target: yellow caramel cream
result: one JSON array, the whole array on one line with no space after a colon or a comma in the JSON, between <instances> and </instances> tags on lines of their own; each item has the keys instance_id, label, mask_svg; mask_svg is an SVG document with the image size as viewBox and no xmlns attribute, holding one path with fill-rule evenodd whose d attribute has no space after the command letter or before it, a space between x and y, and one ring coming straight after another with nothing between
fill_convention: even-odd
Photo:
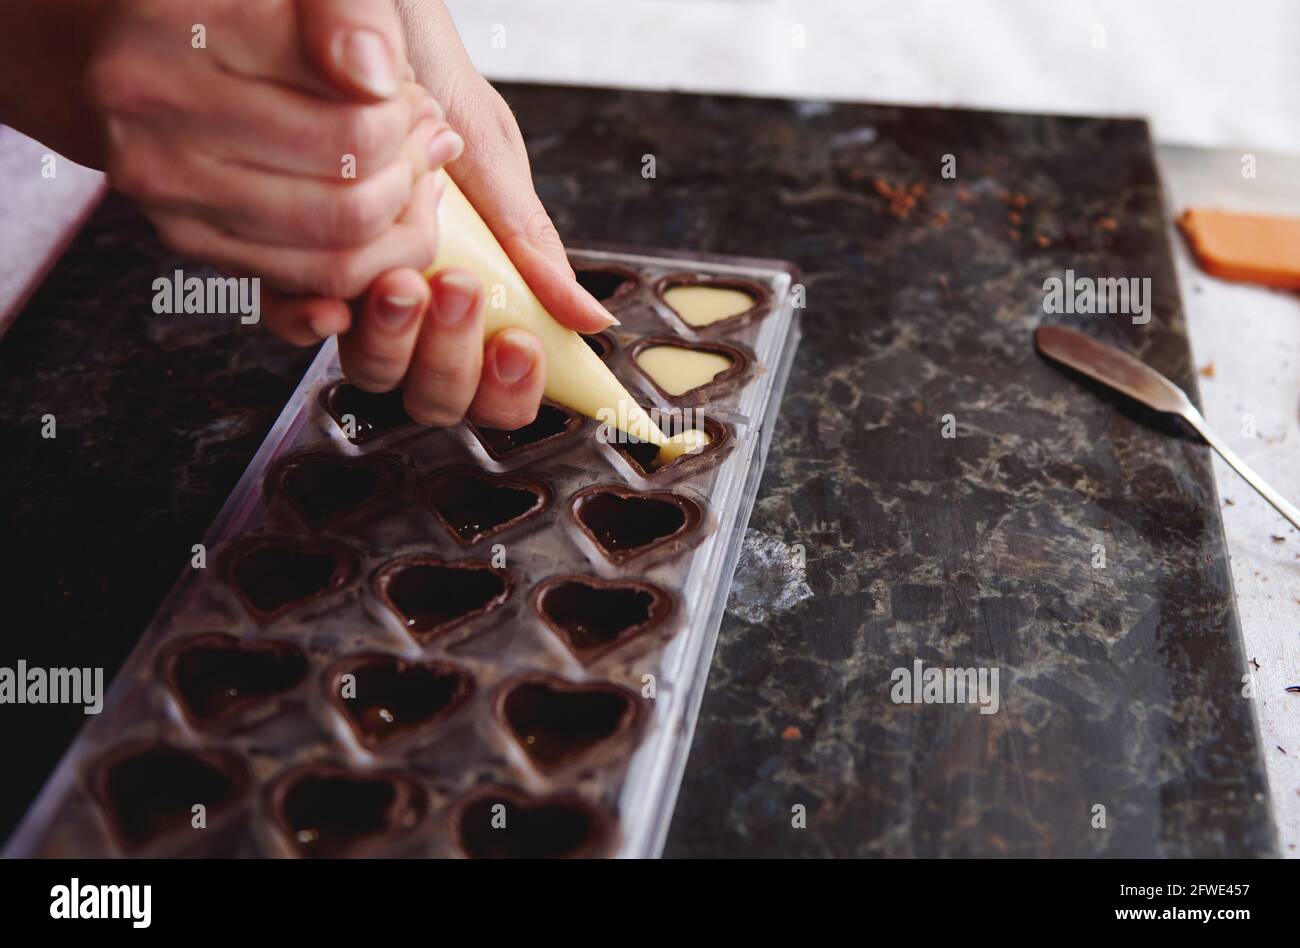
<instances>
[{"instance_id":1,"label":"yellow caramel cream","mask_svg":"<svg viewBox=\"0 0 1300 948\"><path fill-rule=\"evenodd\" d=\"M438 212L440 235L437 258L424 275L452 267L468 270L480 279L487 295L485 310L485 340L506 328L522 328L537 336L547 356L545 396L561 405L613 426L636 438L659 446L659 462L666 465L688 450L681 436L669 439L646 414L607 367L577 333L559 324L540 303L478 213L444 170L439 172L447 181ZM494 307L494 290L503 301L503 305Z\"/></svg>"},{"instance_id":2,"label":"yellow caramel cream","mask_svg":"<svg viewBox=\"0 0 1300 948\"><path fill-rule=\"evenodd\" d=\"M703 327L743 313L753 307L755 300L748 294L738 289L700 285L685 285L670 288L662 294L664 301L690 326Z\"/></svg>"},{"instance_id":3,"label":"yellow caramel cream","mask_svg":"<svg viewBox=\"0 0 1300 948\"><path fill-rule=\"evenodd\" d=\"M663 391L672 396L679 396L709 383L718 375L731 367L734 360L715 352L689 349L666 345L649 347L636 354L636 363Z\"/></svg>"}]
</instances>

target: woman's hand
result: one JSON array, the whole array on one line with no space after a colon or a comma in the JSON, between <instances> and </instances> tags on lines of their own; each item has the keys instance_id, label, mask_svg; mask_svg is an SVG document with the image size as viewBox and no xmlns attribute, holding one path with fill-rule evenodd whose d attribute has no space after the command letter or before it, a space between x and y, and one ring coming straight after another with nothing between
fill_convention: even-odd
<instances>
[{"instance_id":1,"label":"woman's hand","mask_svg":"<svg viewBox=\"0 0 1300 948\"><path fill-rule=\"evenodd\" d=\"M279 299L264 307L268 322L301 326L351 327L340 335L340 359L349 379L365 390L379 392L403 387L407 411L420 423L446 427L467 416L481 425L512 430L534 419L545 381L546 364L539 342L527 331L504 330L482 345L483 291L471 273L439 272L429 285L411 269L385 273L369 291L355 318L342 300L319 298ZM577 283L558 234L534 190L525 146L514 117L503 99L475 70L442 3L398 0L414 75L447 108L447 120L465 139L465 154L447 169L488 224L538 298L559 321L577 331L589 334L607 328L615 320ZM304 331L303 342L315 341Z\"/></svg>"},{"instance_id":2,"label":"woman's hand","mask_svg":"<svg viewBox=\"0 0 1300 948\"><path fill-rule=\"evenodd\" d=\"M432 261L437 241L432 170L457 157L464 145L446 123L441 107L410 77L400 25L389 0L257 0L235 3L212 0L182 4L160 0L118 0L105 6L87 71L89 96L104 126L104 163L112 185L139 203L172 249L229 273L256 277L283 291L349 298L361 294L380 273L399 267L425 267Z\"/></svg>"}]
</instances>

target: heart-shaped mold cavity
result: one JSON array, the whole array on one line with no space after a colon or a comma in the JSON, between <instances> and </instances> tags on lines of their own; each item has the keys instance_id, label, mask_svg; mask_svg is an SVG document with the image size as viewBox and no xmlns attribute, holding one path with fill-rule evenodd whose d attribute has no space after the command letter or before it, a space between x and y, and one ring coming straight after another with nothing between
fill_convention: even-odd
<instances>
[{"instance_id":1,"label":"heart-shaped mold cavity","mask_svg":"<svg viewBox=\"0 0 1300 948\"><path fill-rule=\"evenodd\" d=\"M581 336L588 346L602 361L607 361L616 347L613 337L606 332L602 332L594 334Z\"/></svg>"},{"instance_id":2,"label":"heart-shaped mold cavity","mask_svg":"<svg viewBox=\"0 0 1300 948\"><path fill-rule=\"evenodd\" d=\"M159 665L162 674L190 722L201 728L216 726L292 690L307 676L308 662L305 653L293 643L276 640L241 640L227 633L214 632L196 635L173 643L161 655Z\"/></svg>"},{"instance_id":3,"label":"heart-shaped mold cavity","mask_svg":"<svg viewBox=\"0 0 1300 948\"><path fill-rule=\"evenodd\" d=\"M522 523L540 514L549 506L552 496L550 488L543 481L521 474L494 475L471 467L453 467L434 472L422 483L421 494L426 504L458 543L468 545Z\"/></svg>"},{"instance_id":4,"label":"heart-shaped mold cavity","mask_svg":"<svg viewBox=\"0 0 1300 948\"><path fill-rule=\"evenodd\" d=\"M512 588L512 578L506 570L493 567L486 561L446 561L432 555L416 554L399 558L384 565L375 574L373 585L376 594L400 620L416 640L424 643L498 607L506 601Z\"/></svg>"},{"instance_id":5,"label":"heart-shaped mold cavity","mask_svg":"<svg viewBox=\"0 0 1300 948\"><path fill-rule=\"evenodd\" d=\"M495 713L536 767L544 773L550 773L578 760L589 758L593 752L630 733L639 721L641 706L633 692L606 682L577 683L542 673L531 673L514 678L502 685L495 702Z\"/></svg>"},{"instance_id":6,"label":"heart-shaped mold cavity","mask_svg":"<svg viewBox=\"0 0 1300 948\"><path fill-rule=\"evenodd\" d=\"M315 764L298 768L285 774L274 783L268 793L269 807L282 832L298 855L310 857L335 857L353 854L367 844L378 842L409 831L420 823L428 808L427 794L416 781L400 773L380 771L353 772L337 765Z\"/></svg>"},{"instance_id":7,"label":"heart-shaped mold cavity","mask_svg":"<svg viewBox=\"0 0 1300 948\"><path fill-rule=\"evenodd\" d=\"M577 492L572 499L571 510L580 528L612 563L619 564L644 555L696 530L703 521L703 510L695 501L676 493L666 491L638 492L616 485L596 485Z\"/></svg>"},{"instance_id":8,"label":"heart-shaped mold cavity","mask_svg":"<svg viewBox=\"0 0 1300 948\"><path fill-rule=\"evenodd\" d=\"M472 858L574 858L601 855L610 842L612 823L608 815L573 793L561 793L543 797L534 797L515 787L491 785L475 790L459 801L451 810L451 831L457 846L463 854Z\"/></svg>"},{"instance_id":9,"label":"heart-shaped mold cavity","mask_svg":"<svg viewBox=\"0 0 1300 948\"><path fill-rule=\"evenodd\" d=\"M280 498L308 525L319 528L339 522L364 509L401 486L404 469L396 459L380 455L345 457L325 451L309 451L283 458L275 466L266 480L268 497Z\"/></svg>"},{"instance_id":10,"label":"heart-shaped mold cavity","mask_svg":"<svg viewBox=\"0 0 1300 948\"><path fill-rule=\"evenodd\" d=\"M329 699L344 716L360 743L372 750L409 735L431 729L451 716L467 702L474 692L474 679L461 667L445 662L412 662L381 653L366 653L347 658L333 665L326 676Z\"/></svg>"},{"instance_id":11,"label":"heart-shaped mold cavity","mask_svg":"<svg viewBox=\"0 0 1300 948\"><path fill-rule=\"evenodd\" d=\"M535 420L522 428L511 431L476 426L471 422L466 422L467 426L493 460L502 462L526 455L538 454L569 438L581 429L583 422L581 415L544 400L540 405Z\"/></svg>"},{"instance_id":12,"label":"heart-shaped mold cavity","mask_svg":"<svg viewBox=\"0 0 1300 948\"><path fill-rule=\"evenodd\" d=\"M194 805L204 805L209 822L239 801L249 787L250 773L242 757L224 750L188 750L163 742L146 741L129 744L110 752L92 765L90 780L91 791L107 816L114 836L123 849L138 850L166 835L191 829Z\"/></svg>"},{"instance_id":13,"label":"heart-shaped mold cavity","mask_svg":"<svg viewBox=\"0 0 1300 948\"><path fill-rule=\"evenodd\" d=\"M719 342L695 342L667 336L653 336L640 339L631 349L631 358L637 369L663 399L680 404L696 404L713 398L735 387L748 375L752 360L749 354L737 346Z\"/></svg>"},{"instance_id":14,"label":"heart-shaped mold cavity","mask_svg":"<svg viewBox=\"0 0 1300 948\"><path fill-rule=\"evenodd\" d=\"M296 538L267 536L240 541L224 552L219 563L219 572L231 585L247 610L261 622L269 621L291 610L347 585L356 573L358 562L356 554L346 545L330 539L301 540Z\"/></svg>"},{"instance_id":15,"label":"heart-shaped mold cavity","mask_svg":"<svg viewBox=\"0 0 1300 948\"><path fill-rule=\"evenodd\" d=\"M614 301L635 291L640 284L640 278L635 270L617 265L577 264L574 267L578 283L597 300L603 303Z\"/></svg>"},{"instance_id":16,"label":"heart-shaped mold cavity","mask_svg":"<svg viewBox=\"0 0 1300 948\"><path fill-rule=\"evenodd\" d=\"M606 442L618 453L623 456L636 473L647 479L676 477L685 472L716 462L731 446L732 432L730 427L701 412L690 410L689 418L679 412L670 413L654 412L652 417L664 433L672 436L688 429L703 430L708 437L708 442L696 451L681 454L667 465L658 465L659 447L649 442L642 441L618 431L616 437Z\"/></svg>"},{"instance_id":17,"label":"heart-shaped mold cavity","mask_svg":"<svg viewBox=\"0 0 1300 948\"><path fill-rule=\"evenodd\" d=\"M340 380L322 391L321 402L347 439L356 444L362 444L401 428L416 427L416 423L405 410L402 391L398 389L385 393L369 393Z\"/></svg>"},{"instance_id":18,"label":"heart-shaped mold cavity","mask_svg":"<svg viewBox=\"0 0 1300 948\"><path fill-rule=\"evenodd\" d=\"M711 277L697 274L679 273L663 277L656 281L653 288L654 295L686 328L698 332L727 332L756 320L767 314L771 310L772 293L769 287L759 282L739 277Z\"/></svg>"},{"instance_id":19,"label":"heart-shaped mold cavity","mask_svg":"<svg viewBox=\"0 0 1300 948\"><path fill-rule=\"evenodd\" d=\"M673 600L667 592L648 582L632 580L607 580L591 576L563 575L549 578L535 588L531 598L532 608L581 663L588 664L665 623L673 612Z\"/></svg>"}]
</instances>

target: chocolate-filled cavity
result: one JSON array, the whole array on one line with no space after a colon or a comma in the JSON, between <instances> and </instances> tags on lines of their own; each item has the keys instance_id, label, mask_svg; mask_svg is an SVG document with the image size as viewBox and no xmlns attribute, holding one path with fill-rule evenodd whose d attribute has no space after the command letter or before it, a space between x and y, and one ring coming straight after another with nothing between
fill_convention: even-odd
<instances>
[{"instance_id":1,"label":"chocolate-filled cavity","mask_svg":"<svg viewBox=\"0 0 1300 948\"><path fill-rule=\"evenodd\" d=\"M492 567L487 561L446 561L431 555L411 555L392 561L376 571L373 585L376 593L418 641L427 641L498 607L508 598L513 583L507 570Z\"/></svg>"},{"instance_id":2,"label":"chocolate-filled cavity","mask_svg":"<svg viewBox=\"0 0 1300 948\"><path fill-rule=\"evenodd\" d=\"M640 706L635 694L609 683L574 683L555 676L537 673L521 676L503 685L495 704L497 715L536 767L543 772L551 772L585 757L600 746L631 731L638 721Z\"/></svg>"},{"instance_id":3,"label":"chocolate-filled cavity","mask_svg":"<svg viewBox=\"0 0 1300 948\"><path fill-rule=\"evenodd\" d=\"M160 662L162 674L189 720L199 728L214 726L258 705L263 705L298 686L308 673L308 661L304 652L293 643L276 640L241 640L227 633L216 632L201 634L176 642L163 653Z\"/></svg>"},{"instance_id":4,"label":"chocolate-filled cavity","mask_svg":"<svg viewBox=\"0 0 1300 948\"><path fill-rule=\"evenodd\" d=\"M699 404L736 387L748 376L753 360L749 353L739 347L725 343L692 341L666 336L650 336L638 340L631 350L631 358L638 371L651 385L660 397L673 404ZM680 350L689 355L701 355L718 358L719 370L697 385L683 390L673 385L661 373L658 378L653 370L642 364L641 357L653 350Z\"/></svg>"},{"instance_id":5,"label":"chocolate-filled cavity","mask_svg":"<svg viewBox=\"0 0 1300 948\"><path fill-rule=\"evenodd\" d=\"M411 662L379 653L368 653L346 659L334 665L326 675L330 700L343 714L359 741L367 747L373 749L419 731L433 728L464 706L474 692L474 679L461 667L445 662ZM351 675L350 687L345 687L344 675Z\"/></svg>"},{"instance_id":6,"label":"chocolate-filled cavity","mask_svg":"<svg viewBox=\"0 0 1300 948\"><path fill-rule=\"evenodd\" d=\"M358 563L356 554L344 544L328 539L304 540L288 537L257 537L237 543L222 554L218 570L232 586L245 607L258 621L269 621L297 607L346 586L355 574Z\"/></svg>"},{"instance_id":7,"label":"chocolate-filled cavity","mask_svg":"<svg viewBox=\"0 0 1300 948\"><path fill-rule=\"evenodd\" d=\"M426 794L419 784L404 775L387 772L353 772L331 765L310 765L284 775L272 787L269 793L271 811L297 854L309 857L333 857L347 855L365 843L409 831L422 820L428 805Z\"/></svg>"},{"instance_id":8,"label":"chocolate-filled cavity","mask_svg":"<svg viewBox=\"0 0 1300 948\"><path fill-rule=\"evenodd\" d=\"M267 496L283 499L307 524L319 528L342 520L362 510L396 489L403 480L403 468L397 459L381 456L345 457L322 451L310 451L284 458L276 464L267 480Z\"/></svg>"},{"instance_id":9,"label":"chocolate-filled cavity","mask_svg":"<svg viewBox=\"0 0 1300 948\"><path fill-rule=\"evenodd\" d=\"M340 380L326 388L322 394L322 404L349 440L357 444L365 443L397 429L417 426L404 407L402 390L398 389L385 393L369 393ZM351 416L352 435L348 437L348 428L344 421L347 416Z\"/></svg>"},{"instance_id":10,"label":"chocolate-filled cavity","mask_svg":"<svg viewBox=\"0 0 1300 948\"><path fill-rule=\"evenodd\" d=\"M435 472L426 479L421 488L423 498L437 518L460 544L469 545L535 517L548 507L552 496L550 489L543 481L521 474L496 475L466 467L454 467Z\"/></svg>"},{"instance_id":11,"label":"chocolate-filled cavity","mask_svg":"<svg viewBox=\"0 0 1300 948\"><path fill-rule=\"evenodd\" d=\"M608 442L613 449L624 457L638 474L646 478L653 478L667 472L678 473L684 468L696 468L712 455L715 459L720 452L730 447L731 435L730 427L704 414L693 416L688 426L684 415L658 413L654 419L666 435L673 436L688 428L703 430L710 440L697 451L684 453L666 465L658 464L659 447L649 442L645 442L619 431L617 438Z\"/></svg>"},{"instance_id":12,"label":"chocolate-filled cavity","mask_svg":"<svg viewBox=\"0 0 1300 948\"><path fill-rule=\"evenodd\" d=\"M653 584L632 580L606 580L590 576L569 575L552 577L537 586L532 597L532 606L551 630L556 633L579 661L587 664L664 623L672 613L673 603L668 593Z\"/></svg>"},{"instance_id":13,"label":"chocolate-filled cavity","mask_svg":"<svg viewBox=\"0 0 1300 948\"><path fill-rule=\"evenodd\" d=\"M534 797L516 788L497 785L477 789L457 803L451 814L453 836L460 851L471 858L571 858L598 855L608 846L611 834L611 822L608 816L575 794L565 793L542 797Z\"/></svg>"},{"instance_id":14,"label":"chocolate-filled cavity","mask_svg":"<svg viewBox=\"0 0 1300 948\"><path fill-rule=\"evenodd\" d=\"M583 531L612 563L619 564L643 555L697 529L703 519L703 510L694 500L675 493L664 491L640 493L614 485L599 485L581 490L574 496L571 507L574 517Z\"/></svg>"},{"instance_id":15,"label":"chocolate-filled cavity","mask_svg":"<svg viewBox=\"0 0 1300 948\"><path fill-rule=\"evenodd\" d=\"M115 837L123 849L138 850L167 834L178 833L191 829L194 805L204 805L209 820L236 803L246 792L250 779L249 771L242 758L231 752L215 750L187 750L162 742L144 742L126 746L108 754L93 765L90 780L93 794L107 814Z\"/></svg>"},{"instance_id":16,"label":"chocolate-filled cavity","mask_svg":"<svg viewBox=\"0 0 1300 948\"><path fill-rule=\"evenodd\" d=\"M762 318L772 309L773 295L771 289L765 284L742 277L717 277L691 273L677 273L660 278L654 283L653 294L666 309L685 327L694 332L728 332ZM696 288L703 291L718 290L741 302L730 311L719 312L709 305L701 312L694 312L692 306L675 300L673 290Z\"/></svg>"},{"instance_id":17,"label":"chocolate-filled cavity","mask_svg":"<svg viewBox=\"0 0 1300 948\"><path fill-rule=\"evenodd\" d=\"M600 302L611 302L634 291L639 286L640 280L638 274L631 269L612 265L608 266L592 265L574 265L578 283Z\"/></svg>"},{"instance_id":18,"label":"chocolate-filled cavity","mask_svg":"<svg viewBox=\"0 0 1300 948\"><path fill-rule=\"evenodd\" d=\"M612 336L605 332L581 336L588 346L602 361L607 361L616 346Z\"/></svg>"},{"instance_id":19,"label":"chocolate-filled cavity","mask_svg":"<svg viewBox=\"0 0 1300 948\"><path fill-rule=\"evenodd\" d=\"M480 442L490 457L499 462L511 459L525 452L533 453L578 431L582 425L582 416L549 402L543 401L533 422L521 428L510 431L476 426L471 422L466 425Z\"/></svg>"}]
</instances>

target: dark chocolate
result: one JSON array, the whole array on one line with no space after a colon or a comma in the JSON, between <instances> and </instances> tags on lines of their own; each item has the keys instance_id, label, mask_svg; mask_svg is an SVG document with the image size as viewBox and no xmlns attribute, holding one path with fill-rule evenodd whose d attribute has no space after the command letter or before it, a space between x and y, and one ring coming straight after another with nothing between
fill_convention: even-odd
<instances>
[{"instance_id":1,"label":"dark chocolate","mask_svg":"<svg viewBox=\"0 0 1300 948\"><path fill-rule=\"evenodd\" d=\"M582 339L595 354L603 361L608 361L609 357L616 347L616 343L611 335L607 331L589 335L582 335Z\"/></svg>"},{"instance_id":2,"label":"dark chocolate","mask_svg":"<svg viewBox=\"0 0 1300 948\"><path fill-rule=\"evenodd\" d=\"M556 676L542 673L528 673L514 678L502 685L493 706L497 717L540 771L550 773L590 756L593 751L632 731L640 720L641 705L637 696L626 689L606 682L575 683Z\"/></svg>"},{"instance_id":3,"label":"dark chocolate","mask_svg":"<svg viewBox=\"0 0 1300 948\"><path fill-rule=\"evenodd\" d=\"M702 425L692 424L693 429L701 427L709 437L709 443L694 453L683 453L667 465L658 466L659 447L649 442L645 442L623 432L616 432L614 439L607 442L618 453L622 455L639 475L648 479L679 474L685 469L696 468L719 459L721 453L730 448L732 432L730 426L702 413L694 417L692 421L701 421ZM659 412L652 416L663 432L671 437L686 429L683 414Z\"/></svg>"},{"instance_id":4,"label":"dark chocolate","mask_svg":"<svg viewBox=\"0 0 1300 948\"><path fill-rule=\"evenodd\" d=\"M310 857L334 857L352 854L364 845L408 832L420 823L428 808L427 794L416 781L400 773L380 771L355 772L333 764L312 764L290 771L277 780L268 791L269 808L292 848L300 855Z\"/></svg>"},{"instance_id":5,"label":"dark chocolate","mask_svg":"<svg viewBox=\"0 0 1300 948\"><path fill-rule=\"evenodd\" d=\"M373 582L374 592L402 622L413 637L423 643L499 606L509 597L513 582L507 570L492 567L487 561L446 561L433 555L415 554L393 560L376 570Z\"/></svg>"},{"instance_id":6,"label":"dark chocolate","mask_svg":"<svg viewBox=\"0 0 1300 948\"><path fill-rule=\"evenodd\" d=\"M607 580L592 576L565 575L548 578L534 589L531 599L532 608L581 663L588 664L648 632L663 625L673 612L673 600L667 592L650 583L636 580Z\"/></svg>"},{"instance_id":7,"label":"dark chocolate","mask_svg":"<svg viewBox=\"0 0 1300 948\"><path fill-rule=\"evenodd\" d=\"M490 785L475 790L459 801L451 810L451 830L457 846L463 854L472 858L572 858L601 855L608 846L612 835L612 821L608 815L574 793L560 793L543 797L535 797L518 788L500 785Z\"/></svg>"},{"instance_id":8,"label":"dark chocolate","mask_svg":"<svg viewBox=\"0 0 1300 948\"><path fill-rule=\"evenodd\" d=\"M219 573L229 582L246 609L259 621L269 621L310 601L346 586L356 574L358 562L355 552L340 542L325 538L308 540L289 537L263 536L238 541L223 553L218 565Z\"/></svg>"},{"instance_id":9,"label":"dark chocolate","mask_svg":"<svg viewBox=\"0 0 1300 948\"><path fill-rule=\"evenodd\" d=\"M282 458L272 469L266 481L267 497L282 499L307 525L319 528L341 521L364 509L400 486L403 478L403 466L394 458L377 455L346 457L327 451L308 451Z\"/></svg>"},{"instance_id":10,"label":"dark chocolate","mask_svg":"<svg viewBox=\"0 0 1300 948\"><path fill-rule=\"evenodd\" d=\"M662 399L672 404L683 405L698 404L713 398L737 386L748 376L754 361L749 352L735 345L720 342L687 340L680 337L660 336L641 337L631 348L630 357L635 368L652 386ZM731 364L704 384L677 395L673 395L664 390L655 379L636 362L637 356L645 349L664 347L715 353L731 360Z\"/></svg>"},{"instance_id":11,"label":"dark chocolate","mask_svg":"<svg viewBox=\"0 0 1300 948\"><path fill-rule=\"evenodd\" d=\"M440 724L462 707L474 693L474 680L466 670L445 661L413 662L380 653L365 653L347 658L333 665L326 674L326 686L330 700L344 716L360 743L373 749L418 732L425 732ZM343 678L346 674L354 677L352 697L346 696Z\"/></svg>"},{"instance_id":12,"label":"dark chocolate","mask_svg":"<svg viewBox=\"0 0 1300 948\"><path fill-rule=\"evenodd\" d=\"M585 289L599 302L612 302L635 291L640 286L640 277L635 270L615 264L579 264L574 267L578 282Z\"/></svg>"},{"instance_id":13,"label":"dark chocolate","mask_svg":"<svg viewBox=\"0 0 1300 948\"><path fill-rule=\"evenodd\" d=\"M584 422L581 415L544 400L540 405L536 419L522 428L511 431L476 426L470 421L466 425L479 441L492 459L499 462L510 460L526 452L530 453L539 452L562 439L566 439L578 431Z\"/></svg>"},{"instance_id":14,"label":"dark chocolate","mask_svg":"<svg viewBox=\"0 0 1300 948\"><path fill-rule=\"evenodd\" d=\"M580 528L612 563L619 564L643 555L697 529L703 520L703 510L696 502L685 496L667 491L639 492L617 485L597 485L578 492L572 499L571 510Z\"/></svg>"},{"instance_id":15,"label":"dark chocolate","mask_svg":"<svg viewBox=\"0 0 1300 948\"><path fill-rule=\"evenodd\" d=\"M222 631L191 636L173 643L161 654L159 665L161 673L190 722L200 728L211 727L236 717L248 709L265 704L297 687L307 675L308 659L304 652L291 642L270 639L242 640Z\"/></svg>"},{"instance_id":16,"label":"dark chocolate","mask_svg":"<svg viewBox=\"0 0 1300 948\"><path fill-rule=\"evenodd\" d=\"M372 393L366 392L344 381L337 381L326 388L321 395L322 405L344 432L344 416L351 415L354 421L354 434L349 440L357 444L368 442L397 429L418 426L404 408L402 389L397 389L384 393Z\"/></svg>"},{"instance_id":17,"label":"dark chocolate","mask_svg":"<svg viewBox=\"0 0 1300 948\"><path fill-rule=\"evenodd\" d=\"M247 791L251 773L242 758L232 752L221 750L187 750L164 742L142 741L114 749L91 766L90 781L92 793L106 813L115 839L126 850L138 850L166 835L191 829L196 804L205 807L207 821L234 805Z\"/></svg>"},{"instance_id":18,"label":"dark chocolate","mask_svg":"<svg viewBox=\"0 0 1300 948\"><path fill-rule=\"evenodd\" d=\"M458 543L469 545L531 519L544 511L551 502L552 492L544 482L524 474L506 474L496 475L473 468L459 466L434 472L421 484L421 494L426 504Z\"/></svg>"},{"instance_id":19,"label":"dark chocolate","mask_svg":"<svg viewBox=\"0 0 1300 948\"><path fill-rule=\"evenodd\" d=\"M675 273L660 278L653 283L652 293L665 309L671 312L681 325L691 332L705 334L730 331L763 318L773 309L773 295L771 289L765 284L742 277L720 277L689 273ZM751 297L753 304L750 308L735 315L704 326L696 326L687 322L664 298L664 294L673 288L683 286L703 286L737 290Z\"/></svg>"}]
</instances>

